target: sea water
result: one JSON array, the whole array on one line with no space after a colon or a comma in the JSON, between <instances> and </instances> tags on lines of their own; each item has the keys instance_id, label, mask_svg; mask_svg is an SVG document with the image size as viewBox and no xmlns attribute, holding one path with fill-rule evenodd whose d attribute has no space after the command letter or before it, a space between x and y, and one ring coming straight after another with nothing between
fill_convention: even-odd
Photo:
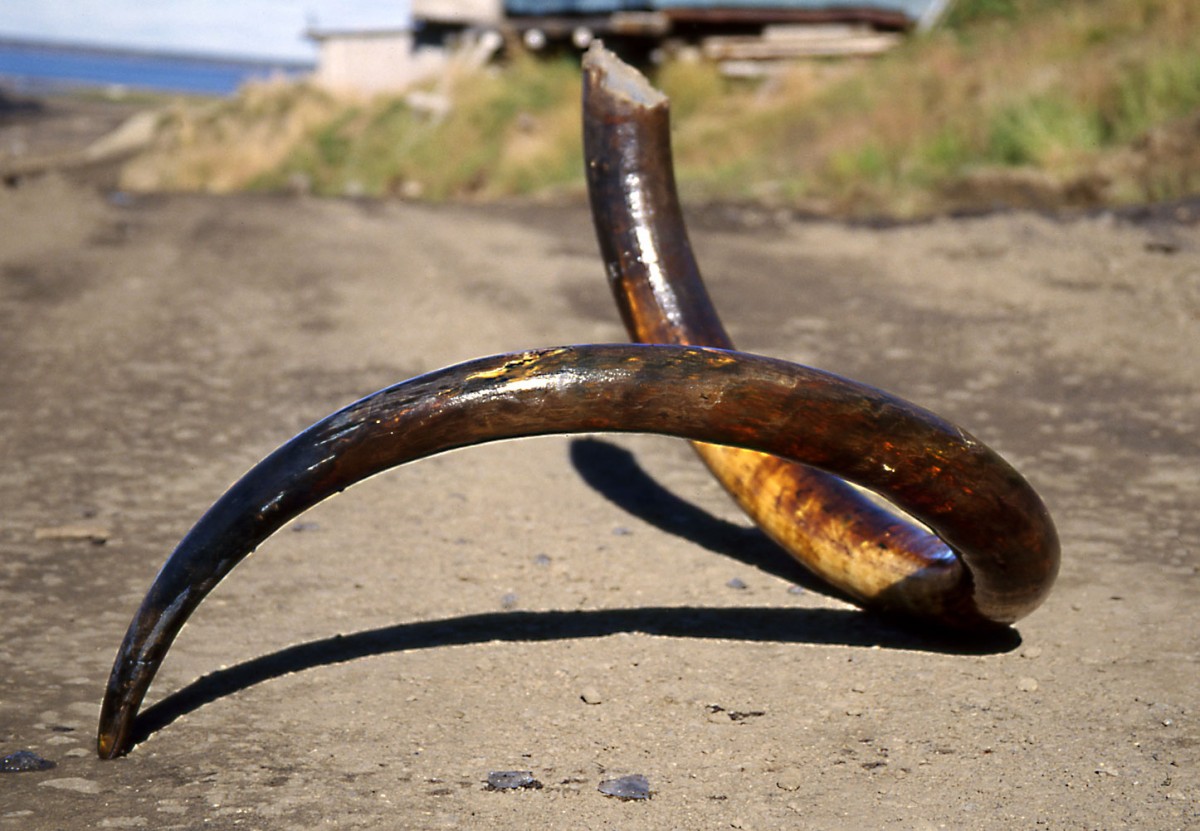
<instances>
[{"instance_id":1,"label":"sea water","mask_svg":"<svg viewBox=\"0 0 1200 831\"><path fill-rule=\"evenodd\" d=\"M0 87L20 93L33 94L76 88L99 88L107 90L143 90L219 96L230 95L247 81L278 76L295 76L311 72L312 65L297 62L267 61L44 44L0 39Z\"/></svg>"}]
</instances>

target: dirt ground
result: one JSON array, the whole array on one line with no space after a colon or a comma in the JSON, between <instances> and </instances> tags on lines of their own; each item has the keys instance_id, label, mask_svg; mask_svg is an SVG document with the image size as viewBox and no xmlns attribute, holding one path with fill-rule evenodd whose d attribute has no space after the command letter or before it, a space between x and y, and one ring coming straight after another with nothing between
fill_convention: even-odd
<instances>
[{"instance_id":1,"label":"dirt ground","mask_svg":"<svg viewBox=\"0 0 1200 831\"><path fill-rule=\"evenodd\" d=\"M468 449L389 472L315 508L234 571L193 616L158 675L133 753L108 763L93 755L97 707L119 640L157 568L199 514L253 463L308 423L386 384L471 357L529 347L623 339L584 206L447 207L269 197L129 196L52 173L22 178L0 191L0 627L0 756L27 749L57 764L47 771L0 774L0 829L154 828L631 829L1188 829L1200 824L1200 227L1164 211L1135 221L1104 215L1058 220L1022 213L882 228L718 209L697 212L691 233L718 305L740 347L826 368L891 390L960 423L1008 457L1047 499L1063 540L1063 571L1051 598L1004 642L970 647L873 617L825 592L745 522L683 442L659 437L553 437ZM596 790L603 778L644 774L654 798L621 802ZM529 770L544 788L487 791L489 771Z\"/></svg>"}]
</instances>

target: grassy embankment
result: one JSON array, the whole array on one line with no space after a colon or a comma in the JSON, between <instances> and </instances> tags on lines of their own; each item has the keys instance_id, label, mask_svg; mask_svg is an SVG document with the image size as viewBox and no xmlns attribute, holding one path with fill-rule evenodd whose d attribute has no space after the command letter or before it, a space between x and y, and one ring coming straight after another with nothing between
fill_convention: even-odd
<instances>
[{"instance_id":1,"label":"grassy embankment","mask_svg":"<svg viewBox=\"0 0 1200 831\"><path fill-rule=\"evenodd\" d=\"M945 26L872 61L807 62L781 78L761 83L731 82L705 64L674 63L659 70L654 80L671 96L678 175L688 199L749 200L840 213L909 215L1006 203L1045 206L1114 204L1175 198L1200 192L1200 4L1175 0L959 0ZM452 108L440 115L400 97L347 103L307 88L255 89L203 111L179 109L166 118L159 152L130 173L158 186L218 189L304 187L319 193L396 194L429 198L486 198L583 190L576 65L519 60L498 71L451 79L443 85Z\"/></svg>"}]
</instances>

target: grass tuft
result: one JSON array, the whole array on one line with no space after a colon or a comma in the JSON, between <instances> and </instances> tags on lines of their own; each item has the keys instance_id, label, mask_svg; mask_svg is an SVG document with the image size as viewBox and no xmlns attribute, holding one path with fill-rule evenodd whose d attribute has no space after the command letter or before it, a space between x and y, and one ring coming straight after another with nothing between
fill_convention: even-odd
<instances>
[{"instance_id":1,"label":"grass tuft","mask_svg":"<svg viewBox=\"0 0 1200 831\"><path fill-rule=\"evenodd\" d=\"M678 61L660 68L652 78L671 98L677 176L687 199L760 201L853 213L912 214L1002 202L1006 192L1034 193L1047 206L1140 201L1194 194L1200 182L1200 145L1200 3L1171 0L957 0L945 27L913 38L886 56L870 61L809 62L760 85L729 81L708 63ZM428 199L482 199L583 189L579 112L580 69L574 61L541 62L523 58L481 73L454 76L418 95L343 102L309 87L252 87L230 102L173 110L165 120L157 153L131 167L145 184L213 189L303 187L319 194L416 195Z\"/></svg>"}]
</instances>

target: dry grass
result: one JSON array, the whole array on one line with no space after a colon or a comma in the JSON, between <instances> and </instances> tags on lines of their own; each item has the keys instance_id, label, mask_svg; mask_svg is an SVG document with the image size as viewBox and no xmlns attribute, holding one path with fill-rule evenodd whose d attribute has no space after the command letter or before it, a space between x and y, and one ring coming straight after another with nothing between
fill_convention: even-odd
<instances>
[{"instance_id":1,"label":"dry grass","mask_svg":"<svg viewBox=\"0 0 1200 831\"><path fill-rule=\"evenodd\" d=\"M324 92L308 86L277 82L249 85L234 99L209 102L180 101L166 108L161 115L157 138L150 150L128 163L123 169L121 186L130 190L198 190L219 193L244 189L265 171L276 166L284 156L343 108L343 104Z\"/></svg>"},{"instance_id":2,"label":"dry grass","mask_svg":"<svg viewBox=\"0 0 1200 831\"><path fill-rule=\"evenodd\" d=\"M380 195L400 194L434 199L495 197L515 193L528 193L573 179L583 167L578 135L578 72L571 64L540 64L521 59L501 69L451 78L417 96L384 97L344 110L315 129L286 156L254 180L257 187L271 188L303 179L316 193ZM438 111L438 102L448 103L448 111ZM419 102L433 102L432 110Z\"/></svg>"},{"instance_id":3,"label":"dry grass","mask_svg":"<svg viewBox=\"0 0 1200 831\"><path fill-rule=\"evenodd\" d=\"M1088 205L1178 197L1200 191L1200 68L1200 3L1171 0L959 0L948 25L873 61L807 62L785 76L760 84L732 83L706 64L677 62L661 68L653 80L671 96L680 184L689 199L753 200L838 213L908 215L993 204ZM198 109L178 108L167 114L155 151L129 168L127 187L216 189L303 187L322 194L406 195L433 199L478 198L582 189L578 66L518 60L499 70L448 79L437 92L453 103L447 114L433 114L409 97L343 102L306 87L252 87L234 100Z\"/></svg>"},{"instance_id":4,"label":"dry grass","mask_svg":"<svg viewBox=\"0 0 1200 831\"><path fill-rule=\"evenodd\" d=\"M943 30L911 42L881 60L859 66L845 76L814 80L811 66L762 95L754 108L746 108L734 129L748 134L749 147L739 148L703 132L692 135L686 122L680 127L676 150L687 182L718 197L729 194L727 180L747 182L757 193L845 212L917 213L943 207L975 183L994 180L1007 170L1016 179L1041 182L1038 198L1082 203L1176 196L1195 191L1198 170L1159 165L1151 191L1127 170L1131 154L1158 131L1189 130L1188 115L1200 111L1200 6L1165 0L1107 0L1044 2L1011 0L1013 15L984 16L957 30Z\"/></svg>"}]
</instances>

